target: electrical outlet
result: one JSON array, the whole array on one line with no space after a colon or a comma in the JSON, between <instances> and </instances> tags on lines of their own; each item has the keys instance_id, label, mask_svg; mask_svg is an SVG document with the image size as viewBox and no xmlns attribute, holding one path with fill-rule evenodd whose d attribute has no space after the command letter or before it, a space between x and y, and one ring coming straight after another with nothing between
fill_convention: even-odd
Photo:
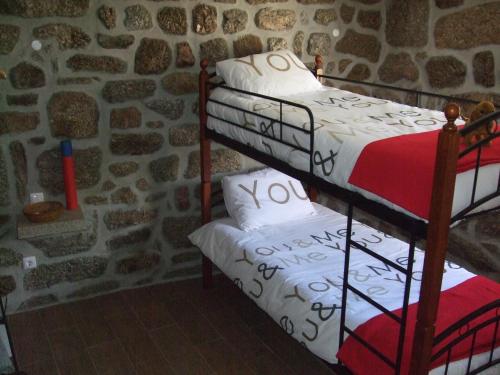
<instances>
[{"instance_id":1,"label":"electrical outlet","mask_svg":"<svg viewBox=\"0 0 500 375\"><path fill-rule=\"evenodd\" d=\"M34 203L43 202L44 200L44 193L42 192L38 192L34 193L30 193L30 203Z\"/></svg>"},{"instance_id":2,"label":"electrical outlet","mask_svg":"<svg viewBox=\"0 0 500 375\"><path fill-rule=\"evenodd\" d=\"M37 261L35 256L31 256L27 257L24 257L23 260L23 267L25 270L30 269L36 268L37 266Z\"/></svg>"}]
</instances>

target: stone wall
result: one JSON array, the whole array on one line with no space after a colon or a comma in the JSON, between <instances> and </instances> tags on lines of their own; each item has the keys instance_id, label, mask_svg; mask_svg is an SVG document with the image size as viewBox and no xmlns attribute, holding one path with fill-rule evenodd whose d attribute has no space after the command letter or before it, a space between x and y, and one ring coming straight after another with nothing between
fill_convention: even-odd
<instances>
[{"instance_id":1,"label":"stone wall","mask_svg":"<svg viewBox=\"0 0 500 375\"><path fill-rule=\"evenodd\" d=\"M8 79L0 82L0 293L10 292L9 309L14 311L132 286L192 276L199 273L200 254L187 241L186 235L199 225L199 169L197 111L197 76L200 59L206 57L213 63L218 60L288 46L310 63L317 52L328 53L333 42L332 31L337 21L339 6L332 0L291 0L285 1L247 0L163 1L159 0L0 0L0 68L7 72ZM25 241L16 240L16 219L31 192L43 191L48 198L64 201L58 141L72 138L75 154L79 201L88 222L88 231ZM232 151L218 148L212 155L217 176L256 165ZM25 255L36 255L39 268L24 272L19 263ZM35 40L41 42L41 49L32 48Z\"/></svg>"},{"instance_id":2,"label":"stone wall","mask_svg":"<svg viewBox=\"0 0 500 375\"><path fill-rule=\"evenodd\" d=\"M337 64L334 73L355 79L376 81L391 85L461 96L478 100L489 99L500 105L500 25L497 20L500 13L500 2L479 0L423 0L401 1L361 0L357 1L344 1L340 8L340 15L342 20L340 40L335 44L334 60ZM416 98L398 95L393 91L379 90L371 90L365 87L354 87L358 91L414 104ZM356 22L371 31L358 33L351 28ZM427 105L441 108L442 102L428 101ZM352 55L363 58L361 62L356 62ZM362 4L357 11L352 7L356 4Z\"/></svg>"},{"instance_id":3,"label":"stone wall","mask_svg":"<svg viewBox=\"0 0 500 375\"><path fill-rule=\"evenodd\" d=\"M199 169L196 84L199 60L206 57L211 63L224 58L286 47L291 49L309 64L317 53L325 55L326 72L346 77L471 96L499 94L499 2L464 0L423 0L401 1L361 0L217 0L193 1L131 0L0 0L0 67L8 72L8 80L0 82L0 291L11 291L10 310L29 308L117 289L191 276L199 273L200 253L188 245L186 234L199 225ZM63 200L58 143L67 137L74 140L80 203L88 221L87 232L26 241L15 240L16 216L26 201L29 192L44 191L48 197ZM217 149L212 155L217 176L248 168L254 165L230 150ZM37 255L39 268L26 272L19 267L20 259L26 255ZM389 92L367 90L370 94L408 101ZM41 41L41 50L32 49L32 40ZM350 87L365 93L367 88Z\"/></svg>"}]
</instances>

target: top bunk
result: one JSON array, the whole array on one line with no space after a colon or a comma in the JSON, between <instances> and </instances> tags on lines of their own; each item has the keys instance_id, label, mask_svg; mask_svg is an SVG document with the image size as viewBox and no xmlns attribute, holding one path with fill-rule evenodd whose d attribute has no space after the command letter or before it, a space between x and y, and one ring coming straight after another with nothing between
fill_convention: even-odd
<instances>
[{"instance_id":1,"label":"top bunk","mask_svg":"<svg viewBox=\"0 0 500 375\"><path fill-rule=\"evenodd\" d=\"M354 81L322 74L321 58L317 58L314 70L309 70L291 51L278 51L218 62L216 73L208 74L206 61L201 63L202 71L200 75L200 115L202 139L212 139L333 195L347 201L400 227L425 236L432 209L437 203L432 200L434 189L452 188L451 223L482 211L500 208L500 142L496 139L499 135L500 112L486 102L480 103L466 99L372 83ZM374 90L395 90L403 93L413 103L403 104L383 98L373 97L333 87L335 81L366 86ZM438 187L435 180L439 168L454 176L452 181L445 182L447 186ZM423 108L424 98L432 108L447 103L445 111ZM445 143L443 133L451 135ZM466 112L471 119L463 118ZM463 104L461 109L455 102Z\"/></svg>"}]
</instances>

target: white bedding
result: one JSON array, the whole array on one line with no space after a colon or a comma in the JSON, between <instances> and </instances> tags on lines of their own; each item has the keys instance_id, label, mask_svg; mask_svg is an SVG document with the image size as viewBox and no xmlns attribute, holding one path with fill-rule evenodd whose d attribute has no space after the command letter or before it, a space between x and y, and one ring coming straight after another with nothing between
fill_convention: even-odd
<instances>
[{"instance_id":1,"label":"white bedding","mask_svg":"<svg viewBox=\"0 0 500 375\"><path fill-rule=\"evenodd\" d=\"M250 297L293 337L318 356L334 364L338 345L340 314L341 294L346 226L346 217L322 206L315 204L318 215L305 219L267 227L249 233L240 230L231 218L220 219L205 225L189 236L190 240ZM354 248L351 253L350 272L350 283L389 309L394 310L402 306L404 287L402 274ZM357 222L353 222L353 239L363 242L376 252L406 267L408 245L398 240ZM353 329L381 312L377 309L350 293L346 320L347 326ZM450 262L446 262L442 291L451 288L475 275ZM418 299L423 258L423 252L416 250L410 304ZM453 363L454 369L450 374L460 373L457 366L466 366L465 361ZM432 374L441 374L443 369L435 369ZM485 360L485 355L476 356L476 360Z\"/></svg>"},{"instance_id":2,"label":"white bedding","mask_svg":"<svg viewBox=\"0 0 500 375\"><path fill-rule=\"evenodd\" d=\"M282 98L290 101L308 106L313 111L315 128L314 169L315 175L350 190L356 191L371 199L412 216L410 212L376 195L348 183L351 172L364 146L373 141L400 135L440 129L446 121L442 112L408 106L381 99L364 96L330 87L324 87L319 90ZM253 114L248 114L209 101L207 108L208 113L222 119L229 120L265 134L279 136L280 103L261 99L251 99L237 95L233 92L219 88L212 92L209 98L270 117L276 121L267 120ZM218 132L276 157L301 170L309 171L309 156L305 153L209 116L208 127ZM471 170L457 175L453 213L456 214L470 203L474 171ZM495 191L497 187L500 164L492 164L480 169L476 200ZM283 104L283 121L308 130L310 126L309 117L305 110ZM283 141L309 149L309 135L283 126ZM482 210L500 205L500 197L482 206ZM464 123L458 120L457 124Z\"/></svg>"}]
</instances>

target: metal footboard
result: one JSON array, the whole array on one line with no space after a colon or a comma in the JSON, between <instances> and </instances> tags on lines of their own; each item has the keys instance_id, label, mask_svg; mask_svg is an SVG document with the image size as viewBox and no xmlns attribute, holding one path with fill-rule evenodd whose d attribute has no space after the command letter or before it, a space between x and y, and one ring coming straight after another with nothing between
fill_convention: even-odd
<instances>
[{"instance_id":1,"label":"metal footboard","mask_svg":"<svg viewBox=\"0 0 500 375\"><path fill-rule=\"evenodd\" d=\"M456 347L467 340L471 341L469 352L467 358L467 366L466 375L472 375L477 374L493 366L500 364L500 354L495 355L495 348L500 345L499 325L500 323L500 298L480 308L458 321L436 336L433 343L434 353L430 360L434 362L446 355L445 370L445 375L448 374L450 363L451 354ZM484 330L490 330L491 338L491 343L487 352L489 359L475 368L472 368L473 358L475 351L476 336Z\"/></svg>"}]
</instances>

